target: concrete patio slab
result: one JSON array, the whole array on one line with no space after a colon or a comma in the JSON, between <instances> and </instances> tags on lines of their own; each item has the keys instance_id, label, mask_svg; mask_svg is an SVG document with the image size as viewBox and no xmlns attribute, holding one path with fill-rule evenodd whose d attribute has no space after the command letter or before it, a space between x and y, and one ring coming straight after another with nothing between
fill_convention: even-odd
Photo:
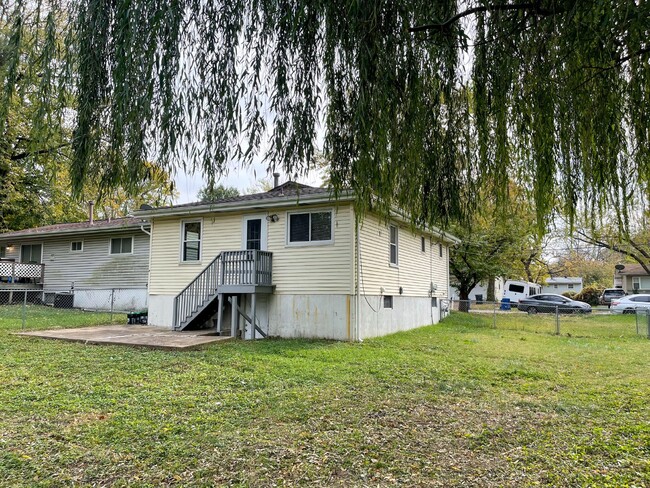
<instances>
[{"instance_id":1,"label":"concrete patio slab","mask_svg":"<svg viewBox=\"0 0 650 488\"><path fill-rule=\"evenodd\" d=\"M97 326L81 328L42 330L16 333L16 335L60 340L90 344L111 345L120 345L169 350L188 350L197 348L205 345L233 339L229 336L217 336L209 331L198 331L178 332L158 327L138 325L123 325L119 326Z\"/></svg>"}]
</instances>

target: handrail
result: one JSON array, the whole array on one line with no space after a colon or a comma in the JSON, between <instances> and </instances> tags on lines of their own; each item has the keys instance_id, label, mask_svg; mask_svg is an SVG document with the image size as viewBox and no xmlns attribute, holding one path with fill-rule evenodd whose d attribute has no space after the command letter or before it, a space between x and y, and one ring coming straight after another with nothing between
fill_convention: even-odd
<instances>
[{"instance_id":1,"label":"handrail","mask_svg":"<svg viewBox=\"0 0 650 488\"><path fill-rule=\"evenodd\" d=\"M238 285L271 286L272 282L272 253L258 250L238 250L236 251L223 251L208 264L174 299L174 329L180 329L214 299L218 292L217 288L223 285Z\"/></svg>"}]
</instances>

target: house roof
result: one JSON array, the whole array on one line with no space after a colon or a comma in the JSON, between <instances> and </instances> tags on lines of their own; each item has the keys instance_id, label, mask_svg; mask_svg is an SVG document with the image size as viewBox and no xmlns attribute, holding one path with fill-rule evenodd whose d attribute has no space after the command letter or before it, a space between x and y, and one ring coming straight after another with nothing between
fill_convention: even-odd
<instances>
[{"instance_id":1,"label":"house roof","mask_svg":"<svg viewBox=\"0 0 650 488\"><path fill-rule=\"evenodd\" d=\"M39 227L12 232L0 233L0 241L6 241L11 239L24 238L34 238L38 237L77 234L85 234L89 233L117 231L138 228L142 226L149 227L149 223L142 219L134 217L126 217L108 220L95 220L92 224L88 221L73 223L65 223Z\"/></svg>"},{"instance_id":2,"label":"house roof","mask_svg":"<svg viewBox=\"0 0 650 488\"><path fill-rule=\"evenodd\" d=\"M546 280L546 284L550 285L553 284L582 284L583 280L582 278L578 277L552 277L547 279Z\"/></svg>"},{"instance_id":3,"label":"house roof","mask_svg":"<svg viewBox=\"0 0 650 488\"><path fill-rule=\"evenodd\" d=\"M625 264L624 269L620 270L616 270L616 274L621 275L634 275L647 276L649 273L646 272L640 264Z\"/></svg>"},{"instance_id":4,"label":"house roof","mask_svg":"<svg viewBox=\"0 0 650 488\"><path fill-rule=\"evenodd\" d=\"M138 210L134 213L140 217L149 217L179 215L195 213L207 213L238 210L243 208L268 207L279 206L293 203L300 204L301 202L312 203L320 201L330 202L336 199L331 189L325 188L318 188L290 181L265 192L226 198L205 202L195 202L177 205ZM352 199L352 192L344 192L338 196L337 201L348 201Z\"/></svg>"},{"instance_id":5,"label":"house roof","mask_svg":"<svg viewBox=\"0 0 650 488\"><path fill-rule=\"evenodd\" d=\"M351 202L354 198L354 194L350 191L344 191L335 196L331 189L313 187L295 182L289 181L266 192L227 198L206 202L196 202L156 208L142 208L134 213L139 217L148 218L222 212L250 209L258 209L278 207L294 204L298 205L323 203L328 204L338 201ZM442 240L455 245L460 242L458 238L435 227L426 227L426 231L437 236ZM392 215L405 222L409 221L404 214L396 210Z\"/></svg>"}]
</instances>

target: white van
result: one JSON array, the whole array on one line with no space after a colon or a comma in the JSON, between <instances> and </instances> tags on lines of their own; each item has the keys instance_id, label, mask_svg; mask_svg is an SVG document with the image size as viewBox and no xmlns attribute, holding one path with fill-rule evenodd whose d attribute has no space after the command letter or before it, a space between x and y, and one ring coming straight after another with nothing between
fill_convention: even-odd
<instances>
[{"instance_id":1,"label":"white van","mask_svg":"<svg viewBox=\"0 0 650 488\"><path fill-rule=\"evenodd\" d=\"M503 298L509 298L511 303L517 303L521 299L541 293L541 285L535 283L515 280L508 280L505 282L504 289Z\"/></svg>"}]
</instances>

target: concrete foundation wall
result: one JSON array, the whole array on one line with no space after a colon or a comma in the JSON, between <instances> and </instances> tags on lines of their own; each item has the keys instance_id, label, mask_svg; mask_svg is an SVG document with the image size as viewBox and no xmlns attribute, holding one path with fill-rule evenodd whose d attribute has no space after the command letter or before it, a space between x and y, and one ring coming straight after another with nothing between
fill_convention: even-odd
<instances>
[{"instance_id":1,"label":"concrete foundation wall","mask_svg":"<svg viewBox=\"0 0 650 488\"><path fill-rule=\"evenodd\" d=\"M149 297L148 320L148 324L173 329L173 306L175 295L158 295L150 294Z\"/></svg>"},{"instance_id":2,"label":"concrete foundation wall","mask_svg":"<svg viewBox=\"0 0 650 488\"><path fill-rule=\"evenodd\" d=\"M436 299L436 306L432 308L432 298L399 296L393 296L393 308L384 308L383 296L362 296L360 300L360 338L363 339L381 336L436 323L440 321L440 299Z\"/></svg>"},{"instance_id":3,"label":"concrete foundation wall","mask_svg":"<svg viewBox=\"0 0 650 488\"><path fill-rule=\"evenodd\" d=\"M351 331L354 326L354 297L347 295L271 295L269 302L269 335L278 337L291 338L320 338L340 340L349 340Z\"/></svg>"}]
</instances>

